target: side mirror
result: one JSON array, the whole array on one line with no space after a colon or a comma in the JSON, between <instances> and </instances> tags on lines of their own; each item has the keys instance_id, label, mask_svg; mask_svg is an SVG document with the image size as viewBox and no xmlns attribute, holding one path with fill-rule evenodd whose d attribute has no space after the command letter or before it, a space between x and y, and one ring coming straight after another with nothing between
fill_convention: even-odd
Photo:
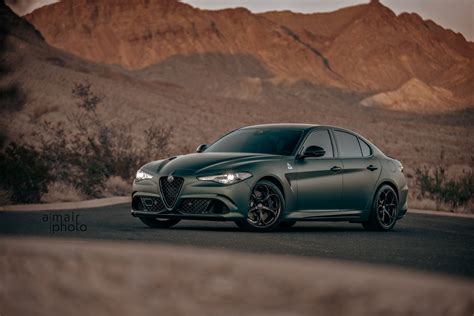
<instances>
[{"instance_id":1,"label":"side mirror","mask_svg":"<svg viewBox=\"0 0 474 316\"><path fill-rule=\"evenodd\" d=\"M307 157L321 157L325 155L326 153L326 152L322 147L316 146L309 146L300 157L300 159L303 159Z\"/></svg>"},{"instance_id":2,"label":"side mirror","mask_svg":"<svg viewBox=\"0 0 474 316\"><path fill-rule=\"evenodd\" d=\"M200 153L207 149L208 146L205 144L201 144L196 148L196 152L199 153Z\"/></svg>"}]
</instances>

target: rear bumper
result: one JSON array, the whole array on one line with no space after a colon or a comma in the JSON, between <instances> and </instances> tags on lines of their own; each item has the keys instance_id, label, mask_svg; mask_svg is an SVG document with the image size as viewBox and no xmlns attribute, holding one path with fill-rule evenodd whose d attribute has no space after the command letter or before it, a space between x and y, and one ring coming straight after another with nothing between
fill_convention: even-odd
<instances>
[{"instance_id":1,"label":"rear bumper","mask_svg":"<svg viewBox=\"0 0 474 316\"><path fill-rule=\"evenodd\" d=\"M400 219L404 218L407 213L408 209L407 211L407 208L402 209L400 210L398 215L398 219Z\"/></svg>"}]
</instances>

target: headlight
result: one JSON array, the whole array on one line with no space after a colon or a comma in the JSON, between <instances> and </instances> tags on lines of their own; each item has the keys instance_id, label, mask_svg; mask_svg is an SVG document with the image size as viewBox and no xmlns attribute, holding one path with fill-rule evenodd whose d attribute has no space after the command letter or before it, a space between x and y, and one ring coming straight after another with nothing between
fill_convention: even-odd
<instances>
[{"instance_id":1,"label":"headlight","mask_svg":"<svg viewBox=\"0 0 474 316\"><path fill-rule=\"evenodd\" d=\"M239 182L244 180L252 176L252 174L247 172L239 172L237 173L229 173L217 175L198 177L198 180L203 181L212 181L217 183L226 184L231 184Z\"/></svg>"},{"instance_id":2,"label":"headlight","mask_svg":"<svg viewBox=\"0 0 474 316\"><path fill-rule=\"evenodd\" d=\"M147 173L140 169L141 170L138 170L136 174L136 178L134 179L138 180L151 179L153 176L148 173Z\"/></svg>"}]
</instances>

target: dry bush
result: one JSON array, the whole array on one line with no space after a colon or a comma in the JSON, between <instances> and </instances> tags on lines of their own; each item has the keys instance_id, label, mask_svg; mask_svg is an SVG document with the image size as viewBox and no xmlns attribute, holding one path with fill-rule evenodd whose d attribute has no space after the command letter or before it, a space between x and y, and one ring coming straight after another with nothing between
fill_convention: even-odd
<instances>
[{"instance_id":1,"label":"dry bush","mask_svg":"<svg viewBox=\"0 0 474 316\"><path fill-rule=\"evenodd\" d=\"M42 153L49 164L51 172L55 175L56 180L71 184L89 197L100 197L107 192L106 183L111 177L119 177L130 182L137 168L150 160L167 155L171 130L168 128L151 125L144 129L145 146L137 146L132 135L132 123L112 123L97 110L104 99L93 92L90 83L76 83L72 90L72 96L78 100L77 109L68 115L65 122L54 123L44 122L44 127L50 138L42 137L41 141ZM110 185L116 184L112 191L120 192L120 196L129 192L123 185L117 185L119 181L115 178Z\"/></svg>"},{"instance_id":2,"label":"dry bush","mask_svg":"<svg viewBox=\"0 0 474 316\"><path fill-rule=\"evenodd\" d=\"M121 196L130 195L131 193L131 183L118 176L110 176L104 183L104 195L107 196Z\"/></svg>"},{"instance_id":3,"label":"dry bush","mask_svg":"<svg viewBox=\"0 0 474 316\"><path fill-rule=\"evenodd\" d=\"M32 203L39 202L41 195L47 192L47 185L51 179L47 162L46 162L38 151L32 147L27 145L18 145L12 142L0 150L0 188L11 193L10 198L12 202Z\"/></svg>"},{"instance_id":4,"label":"dry bush","mask_svg":"<svg viewBox=\"0 0 474 316\"><path fill-rule=\"evenodd\" d=\"M87 80L82 83L75 83L73 88L71 92L73 97L79 100L77 106L87 112L95 112L99 104L103 101L104 97L98 95L91 90L91 83Z\"/></svg>"},{"instance_id":5,"label":"dry bush","mask_svg":"<svg viewBox=\"0 0 474 316\"><path fill-rule=\"evenodd\" d=\"M415 173L416 183L419 190L417 198L418 201L429 199L433 200L435 203L436 210L445 210L450 211L454 209L459 209L465 211L466 207L472 204L474 188L474 175L472 171L463 172L462 174L457 177L448 177L445 166L436 166L429 168L425 166L424 168L416 168Z\"/></svg>"},{"instance_id":6,"label":"dry bush","mask_svg":"<svg viewBox=\"0 0 474 316\"><path fill-rule=\"evenodd\" d=\"M54 181L48 185L48 192L41 197L41 201L46 203L63 202L72 202L81 201L87 198L80 190L69 183L65 183L60 181Z\"/></svg>"},{"instance_id":7,"label":"dry bush","mask_svg":"<svg viewBox=\"0 0 474 316\"><path fill-rule=\"evenodd\" d=\"M409 203L409 208L411 209L430 210L434 210L446 212L461 213L467 213L471 214L474 213L474 200L472 199L464 205L456 207L455 208L450 204L438 201L432 198L422 197L418 194L414 194L412 197L410 194Z\"/></svg>"},{"instance_id":8,"label":"dry bush","mask_svg":"<svg viewBox=\"0 0 474 316\"><path fill-rule=\"evenodd\" d=\"M431 210L435 210L440 206L432 199L428 198L424 198L419 195L419 193L416 194L410 195L409 200L409 208L412 209ZM440 210L442 209L437 209Z\"/></svg>"},{"instance_id":9,"label":"dry bush","mask_svg":"<svg viewBox=\"0 0 474 316\"><path fill-rule=\"evenodd\" d=\"M90 83L76 83L71 92L73 98L78 99L77 108L68 115L65 120L54 123L47 121L40 122L44 132L38 134L39 140L34 147L26 145L9 144L0 136L0 190L8 192L11 202L28 203L84 200L88 197L100 197L106 195L124 195L130 193L130 183L136 170L145 163L169 154L169 140L171 132L169 128L154 125L144 126L143 137L137 146L132 135L132 123L112 123L97 110L101 105L104 98L93 92ZM54 107L42 106L33 111L32 119L37 121L45 114L55 110Z\"/></svg>"}]
</instances>

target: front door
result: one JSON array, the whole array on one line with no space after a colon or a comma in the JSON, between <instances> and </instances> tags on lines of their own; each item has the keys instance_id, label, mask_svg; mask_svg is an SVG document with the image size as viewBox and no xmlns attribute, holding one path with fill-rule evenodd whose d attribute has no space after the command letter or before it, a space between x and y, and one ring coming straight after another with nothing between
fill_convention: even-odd
<instances>
[{"instance_id":1,"label":"front door","mask_svg":"<svg viewBox=\"0 0 474 316\"><path fill-rule=\"evenodd\" d=\"M298 208L300 211L309 210L335 210L340 209L341 205L342 191L342 165L339 159L335 157L335 147L328 129L318 129L311 132L306 139L300 152L303 153L305 149L311 146L318 146L323 148L326 152L324 156L320 157L307 157L303 159L298 159L295 163L297 171Z\"/></svg>"}]
</instances>

